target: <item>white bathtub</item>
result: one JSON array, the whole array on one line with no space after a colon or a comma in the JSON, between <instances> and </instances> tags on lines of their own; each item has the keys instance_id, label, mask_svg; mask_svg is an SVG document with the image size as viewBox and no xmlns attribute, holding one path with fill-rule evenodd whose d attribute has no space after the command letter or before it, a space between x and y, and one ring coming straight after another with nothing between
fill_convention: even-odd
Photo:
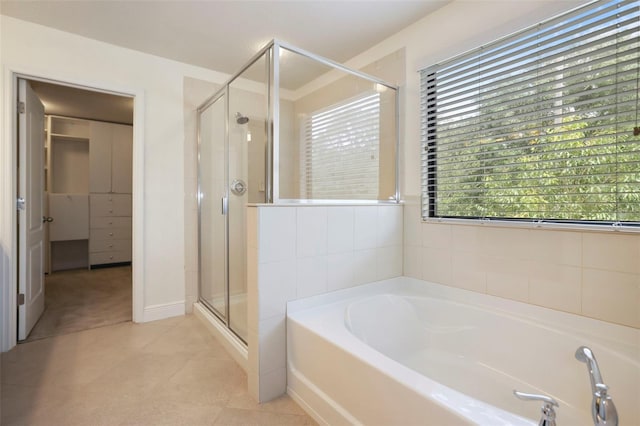
<instances>
[{"instance_id":1,"label":"white bathtub","mask_svg":"<svg viewBox=\"0 0 640 426\"><path fill-rule=\"evenodd\" d=\"M590 411L591 395L587 366L574 358L575 350L582 345L590 346L598 360L604 380L617 407L621 426L640 425L640 330L403 277L288 303L287 319L287 392L322 424L409 425L536 425L539 419L541 403L520 401L513 396L512 390L550 395L558 401L557 420L559 426L592 424Z\"/></svg>"}]
</instances>

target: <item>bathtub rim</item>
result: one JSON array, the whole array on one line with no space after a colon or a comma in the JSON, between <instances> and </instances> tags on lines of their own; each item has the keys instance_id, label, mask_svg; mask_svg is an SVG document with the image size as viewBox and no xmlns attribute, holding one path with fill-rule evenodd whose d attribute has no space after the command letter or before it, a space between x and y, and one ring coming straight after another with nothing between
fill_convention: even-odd
<instances>
[{"instance_id":1,"label":"bathtub rim","mask_svg":"<svg viewBox=\"0 0 640 426\"><path fill-rule=\"evenodd\" d=\"M503 314L541 325L609 343L615 345L615 349L625 354L640 354L640 330L626 325L613 323L582 315L553 309L469 290L439 284L423 280L403 276L374 282L287 302L287 315L296 318L313 315L316 310L327 309L333 305L345 306L363 297L384 293L437 298L470 305L480 308L496 310ZM630 358L629 360L640 367L640 360Z\"/></svg>"}]
</instances>

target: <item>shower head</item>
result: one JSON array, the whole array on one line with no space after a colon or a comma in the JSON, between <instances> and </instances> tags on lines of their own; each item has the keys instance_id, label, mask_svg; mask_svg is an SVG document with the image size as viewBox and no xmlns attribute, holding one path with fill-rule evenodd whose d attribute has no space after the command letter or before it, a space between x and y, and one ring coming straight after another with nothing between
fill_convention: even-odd
<instances>
[{"instance_id":1,"label":"shower head","mask_svg":"<svg viewBox=\"0 0 640 426\"><path fill-rule=\"evenodd\" d=\"M247 116L243 116L240 112L237 112L236 115L236 120L237 124L241 125L245 124L249 122L249 118Z\"/></svg>"}]
</instances>

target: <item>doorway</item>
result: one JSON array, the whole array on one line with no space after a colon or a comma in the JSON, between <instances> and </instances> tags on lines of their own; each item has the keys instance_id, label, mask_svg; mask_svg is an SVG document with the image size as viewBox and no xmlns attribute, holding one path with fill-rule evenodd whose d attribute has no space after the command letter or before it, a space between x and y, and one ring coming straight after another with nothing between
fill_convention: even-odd
<instances>
[{"instance_id":1,"label":"doorway","mask_svg":"<svg viewBox=\"0 0 640 426\"><path fill-rule=\"evenodd\" d=\"M18 125L18 197L26 198L18 213L18 305L17 332L19 341L27 341L132 320L132 265L133 97L60 84L55 82L18 78L20 101ZM41 236L32 231L40 227Z\"/></svg>"}]
</instances>

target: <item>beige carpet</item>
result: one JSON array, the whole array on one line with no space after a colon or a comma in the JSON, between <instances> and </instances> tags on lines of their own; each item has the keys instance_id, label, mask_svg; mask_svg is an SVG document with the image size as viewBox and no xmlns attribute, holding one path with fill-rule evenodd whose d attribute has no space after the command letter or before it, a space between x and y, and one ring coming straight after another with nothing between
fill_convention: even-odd
<instances>
[{"instance_id":1,"label":"beige carpet","mask_svg":"<svg viewBox=\"0 0 640 426\"><path fill-rule=\"evenodd\" d=\"M89 270L84 269L56 272L45 276L45 311L26 340L31 341L44 338L128 321L132 320L132 293L131 266L118 267Z\"/></svg>"}]
</instances>

